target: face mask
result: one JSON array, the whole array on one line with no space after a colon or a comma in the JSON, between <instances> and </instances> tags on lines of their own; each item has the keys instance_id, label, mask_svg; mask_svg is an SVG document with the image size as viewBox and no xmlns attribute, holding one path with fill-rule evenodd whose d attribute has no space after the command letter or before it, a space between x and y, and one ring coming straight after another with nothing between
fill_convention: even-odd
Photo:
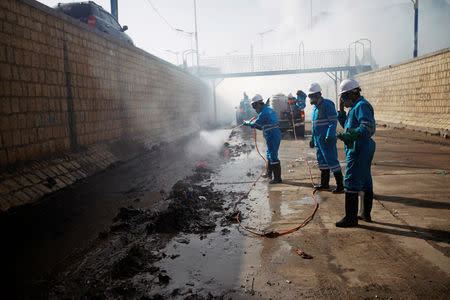
<instances>
[{"instance_id":1,"label":"face mask","mask_svg":"<svg viewBox=\"0 0 450 300\"><path fill-rule=\"evenodd\" d=\"M353 105L352 99L351 101L348 97L348 94L342 94L342 96L341 96L344 102L344 107L348 107L347 108L354 106Z\"/></svg>"},{"instance_id":2,"label":"face mask","mask_svg":"<svg viewBox=\"0 0 450 300\"><path fill-rule=\"evenodd\" d=\"M256 105L258 104L252 104L252 106L258 114L259 113L260 113L262 109L262 105L261 107L259 106Z\"/></svg>"},{"instance_id":3,"label":"face mask","mask_svg":"<svg viewBox=\"0 0 450 300\"><path fill-rule=\"evenodd\" d=\"M320 96L313 96L315 97L310 97L309 96L311 105L315 105L317 104L319 99L320 99Z\"/></svg>"}]
</instances>

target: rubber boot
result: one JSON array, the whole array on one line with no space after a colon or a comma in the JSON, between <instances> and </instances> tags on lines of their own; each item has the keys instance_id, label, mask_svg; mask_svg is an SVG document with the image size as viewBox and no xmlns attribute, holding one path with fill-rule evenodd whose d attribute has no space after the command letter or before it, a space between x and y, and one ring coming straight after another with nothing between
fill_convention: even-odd
<instances>
[{"instance_id":1,"label":"rubber boot","mask_svg":"<svg viewBox=\"0 0 450 300\"><path fill-rule=\"evenodd\" d=\"M358 208L358 193L350 193L346 192L345 195L345 212L346 214L344 218L336 223L336 227L354 227L358 225L358 220L357 216Z\"/></svg>"},{"instance_id":2,"label":"rubber boot","mask_svg":"<svg viewBox=\"0 0 450 300\"><path fill-rule=\"evenodd\" d=\"M317 190L329 190L329 184L330 174L330 170L328 169L324 170L321 170L321 183L313 187Z\"/></svg>"},{"instance_id":3,"label":"rubber boot","mask_svg":"<svg viewBox=\"0 0 450 300\"><path fill-rule=\"evenodd\" d=\"M274 179L269 182L271 184L282 183L281 174L281 166L279 162L278 164L274 164L271 166L273 173Z\"/></svg>"},{"instance_id":4,"label":"rubber boot","mask_svg":"<svg viewBox=\"0 0 450 300\"><path fill-rule=\"evenodd\" d=\"M337 194L343 193L344 191L343 180L343 176L341 171L334 173L334 175L336 182L336 189L333 190L332 193Z\"/></svg>"},{"instance_id":5,"label":"rubber boot","mask_svg":"<svg viewBox=\"0 0 450 300\"><path fill-rule=\"evenodd\" d=\"M270 162L269 164L269 160L267 160L266 165L266 171L264 175L261 177L265 178L272 179L272 168Z\"/></svg>"},{"instance_id":6,"label":"rubber boot","mask_svg":"<svg viewBox=\"0 0 450 300\"><path fill-rule=\"evenodd\" d=\"M373 203L373 190L367 190L365 191L364 192L364 196L361 202L361 206L358 214L358 218L367 222L372 222L371 216L371 212Z\"/></svg>"}]
</instances>

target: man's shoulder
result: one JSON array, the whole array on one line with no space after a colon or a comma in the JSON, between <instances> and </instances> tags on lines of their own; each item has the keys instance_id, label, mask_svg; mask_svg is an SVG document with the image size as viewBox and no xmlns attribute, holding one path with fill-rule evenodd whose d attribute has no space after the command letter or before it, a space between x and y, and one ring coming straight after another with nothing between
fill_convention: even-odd
<instances>
[{"instance_id":1,"label":"man's shoulder","mask_svg":"<svg viewBox=\"0 0 450 300\"><path fill-rule=\"evenodd\" d=\"M264 113L269 113L273 112L273 109L266 105L262 111Z\"/></svg>"},{"instance_id":2,"label":"man's shoulder","mask_svg":"<svg viewBox=\"0 0 450 300\"><path fill-rule=\"evenodd\" d=\"M334 102L329 99L325 98L323 98L323 103L328 106L333 106L333 108L335 104L334 103Z\"/></svg>"},{"instance_id":3,"label":"man's shoulder","mask_svg":"<svg viewBox=\"0 0 450 300\"><path fill-rule=\"evenodd\" d=\"M356 107L361 108L370 108L368 109L373 110L373 108L369 101L363 97L362 98L356 105Z\"/></svg>"}]
</instances>

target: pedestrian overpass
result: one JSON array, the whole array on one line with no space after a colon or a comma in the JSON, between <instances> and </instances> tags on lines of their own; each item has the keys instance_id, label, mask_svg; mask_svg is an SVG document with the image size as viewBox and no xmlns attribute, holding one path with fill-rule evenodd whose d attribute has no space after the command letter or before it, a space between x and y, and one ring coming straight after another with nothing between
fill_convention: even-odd
<instances>
[{"instance_id":1,"label":"pedestrian overpass","mask_svg":"<svg viewBox=\"0 0 450 300\"><path fill-rule=\"evenodd\" d=\"M215 90L217 86L223 79L228 78L298 74L325 73L334 82L335 88L336 100L338 93L338 84L345 78L352 77L356 74L372 70L375 66L374 60L371 54L371 44L368 49L363 46L361 51L358 53L357 43L363 45L359 40L349 45L348 49L341 49L306 51L301 51L285 53L256 54L242 55L233 55L213 57L203 57L201 60L201 65L197 70L197 76L212 81L214 100L214 110L216 115L216 99ZM355 45L354 50L349 46Z\"/></svg>"},{"instance_id":2,"label":"pedestrian overpass","mask_svg":"<svg viewBox=\"0 0 450 300\"><path fill-rule=\"evenodd\" d=\"M358 73L370 70L372 69L372 58L363 53L362 58L357 55L352 55L348 49L337 49L333 50L307 51L300 52L282 53L239 55L234 55L202 58L198 74L202 78L208 79L259 76L266 76L307 73L326 73L347 72L346 76L352 76Z\"/></svg>"}]
</instances>

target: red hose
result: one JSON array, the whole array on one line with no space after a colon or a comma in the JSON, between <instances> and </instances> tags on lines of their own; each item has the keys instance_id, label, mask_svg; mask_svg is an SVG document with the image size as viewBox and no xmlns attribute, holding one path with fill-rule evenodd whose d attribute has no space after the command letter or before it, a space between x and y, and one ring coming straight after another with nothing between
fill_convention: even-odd
<instances>
[{"instance_id":1,"label":"red hose","mask_svg":"<svg viewBox=\"0 0 450 300\"><path fill-rule=\"evenodd\" d=\"M254 231L245 227L240 221L240 215L241 215L240 211L237 211L236 219L240 227L246 231L256 235L264 237L273 238L281 236L298 230L303 227L310 222L313 218L315 214L318 209L318 202L315 196L317 190L315 189L310 167L306 159L305 158L305 163L307 168L309 172L310 180L313 187L313 190L311 194L315 202L315 206L312 213L299 225L283 232L271 232L265 233ZM263 170L260 174L252 184L248 191L238 200L234 204L234 210L236 207L243 199L247 197L253 188L259 180L267 168L267 164L265 164L265 168ZM255 128L254 133L255 146L258 153L266 163L266 160L264 156L260 152L257 143L257 134Z\"/></svg>"}]
</instances>

